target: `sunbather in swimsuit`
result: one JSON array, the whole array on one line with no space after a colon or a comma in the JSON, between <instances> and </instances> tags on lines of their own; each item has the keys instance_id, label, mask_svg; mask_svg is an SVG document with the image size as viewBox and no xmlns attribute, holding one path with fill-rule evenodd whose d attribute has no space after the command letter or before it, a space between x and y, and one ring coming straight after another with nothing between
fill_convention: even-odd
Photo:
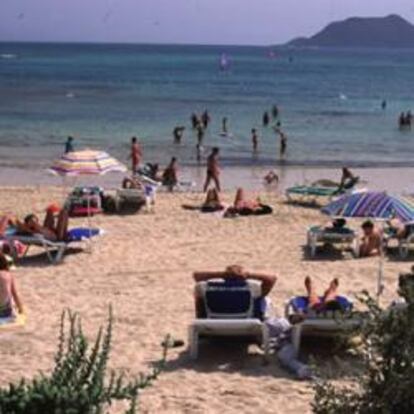
<instances>
[{"instance_id":1,"label":"sunbather in swimsuit","mask_svg":"<svg viewBox=\"0 0 414 414\"><path fill-rule=\"evenodd\" d=\"M66 239L68 227L68 212L66 209L62 209L56 219L54 212L51 210L47 210L46 216L43 225L40 224L39 219L35 214L30 214L26 216L23 223L19 221L16 221L18 232L31 235L40 234L50 241L63 241Z\"/></svg>"},{"instance_id":2,"label":"sunbather in swimsuit","mask_svg":"<svg viewBox=\"0 0 414 414\"><path fill-rule=\"evenodd\" d=\"M13 304L16 306L19 313L23 313L23 305L18 294L15 282L13 275L9 271L9 263L4 254L0 254L0 318L11 317L14 313L13 308Z\"/></svg>"},{"instance_id":3,"label":"sunbather in swimsuit","mask_svg":"<svg viewBox=\"0 0 414 414\"><path fill-rule=\"evenodd\" d=\"M224 206L221 201L220 198L218 191L214 188L215 189L209 189L207 192L206 198L202 206L201 207L201 211L204 212L213 212L220 211L224 209Z\"/></svg>"},{"instance_id":4,"label":"sunbather in swimsuit","mask_svg":"<svg viewBox=\"0 0 414 414\"><path fill-rule=\"evenodd\" d=\"M239 188L236 193L235 199L233 205L234 206L229 207L226 212L226 216L230 217L237 214L242 215L263 215L272 213L272 208L269 206L263 204L258 201L252 200L246 200L244 190L241 188Z\"/></svg>"},{"instance_id":5,"label":"sunbather in swimsuit","mask_svg":"<svg viewBox=\"0 0 414 414\"><path fill-rule=\"evenodd\" d=\"M307 293L309 304L308 308L318 312L326 310L338 310L339 305L336 299L337 297L337 289L340 282L336 278L331 281L329 286L322 297L320 297L316 294L313 283L309 276L305 278L305 286Z\"/></svg>"}]
</instances>

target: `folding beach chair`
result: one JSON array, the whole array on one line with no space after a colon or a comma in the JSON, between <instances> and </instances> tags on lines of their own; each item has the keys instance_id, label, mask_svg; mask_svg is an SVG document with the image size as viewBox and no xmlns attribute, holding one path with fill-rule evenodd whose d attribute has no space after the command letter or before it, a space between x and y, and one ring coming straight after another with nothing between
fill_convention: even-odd
<instances>
[{"instance_id":1,"label":"folding beach chair","mask_svg":"<svg viewBox=\"0 0 414 414\"><path fill-rule=\"evenodd\" d=\"M14 241L18 241L28 246L24 255L27 254L31 246L37 246L44 249L50 262L54 264L57 264L62 261L66 249L71 245L75 243L83 243L103 234L103 230L99 229L79 228L75 228L68 231L68 236L66 241L51 241L47 239L42 235L39 234L27 236L18 234L5 236L5 238L11 247L14 258L17 259L17 252L14 251Z\"/></svg>"},{"instance_id":2,"label":"folding beach chair","mask_svg":"<svg viewBox=\"0 0 414 414\"><path fill-rule=\"evenodd\" d=\"M189 344L190 356L194 359L198 358L199 341L200 337L246 337L257 343L262 344L266 359L269 354L269 335L267 326L263 321L265 313L264 305L261 296L261 283L256 281L219 280L217 281L201 282L196 285L196 292L197 296L202 298L204 307L204 313L200 315L193 321L189 328Z\"/></svg>"},{"instance_id":3,"label":"folding beach chair","mask_svg":"<svg viewBox=\"0 0 414 414\"><path fill-rule=\"evenodd\" d=\"M292 342L297 353L299 353L302 336L329 337L335 337L355 329L359 326L361 322L359 318L352 315L353 303L347 296L337 296L336 300L338 304L338 309L318 312L309 309L309 302L307 297L303 296L294 296L286 304L285 311L286 319L292 315L297 314L305 315L304 321L292 327Z\"/></svg>"}]
</instances>

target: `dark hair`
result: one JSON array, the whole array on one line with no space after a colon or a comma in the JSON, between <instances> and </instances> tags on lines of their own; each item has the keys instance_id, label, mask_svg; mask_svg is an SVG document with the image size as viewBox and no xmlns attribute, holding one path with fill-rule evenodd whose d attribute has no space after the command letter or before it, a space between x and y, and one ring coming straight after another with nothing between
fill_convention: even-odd
<instances>
[{"instance_id":1,"label":"dark hair","mask_svg":"<svg viewBox=\"0 0 414 414\"><path fill-rule=\"evenodd\" d=\"M68 141L72 141L73 139L73 137L72 136L68 136Z\"/></svg>"},{"instance_id":2,"label":"dark hair","mask_svg":"<svg viewBox=\"0 0 414 414\"><path fill-rule=\"evenodd\" d=\"M371 220L367 220L363 222L361 227L363 228L361 229L372 229L374 226L373 222Z\"/></svg>"},{"instance_id":3,"label":"dark hair","mask_svg":"<svg viewBox=\"0 0 414 414\"><path fill-rule=\"evenodd\" d=\"M256 129L254 127L251 131L252 133L256 133Z\"/></svg>"},{"instance_id":4,"label":"dark hair","mask_svg":"<svg viewBox=\"0 0 414 414\"><path fill-rule=\"evenodd\" d=\"M212 150L213 153L215 154L219 153L219 147L213 147Z\"/></svg>"},{"instance_id":5,"label":"dark hair","mask_svg":"<svg viewBox=\"0 0 414 414\"><path fill-rule=\"evenodd\" d=\"M135 136L131 138L132 143L134 143L138 140L137 139Z\"/></svg>"},{"instance_id":6,"label":"dark hair","mask_svg":"<svg viewBox=\"0 0 414 414\"><path fill-rule=\"evenodd\" d=\"M6 257L3 253L0 253L0 271L9 270L10 266L9 262Z\"/></svg>"},{"instance_id":7,"label":"dark hair","mask_svg":"<svg viewBox=\"0 0 414 414\"><path fill-rule=\"evenodd\" d=\"M35 214L28 214L24 219L24 223L26 224L30 223L28 222L30 221L37 218Z\"/></svg>"},{"instance_id":8,"label":"dark hair","mask_svg":"<svg viewBox=\"0 0 414 414\"><path fill-rule=\"evenodd\" d=\"M177 161L176 157L172 157L171 160L171 162L176 162Z\"/></svg>"}]
</instances>

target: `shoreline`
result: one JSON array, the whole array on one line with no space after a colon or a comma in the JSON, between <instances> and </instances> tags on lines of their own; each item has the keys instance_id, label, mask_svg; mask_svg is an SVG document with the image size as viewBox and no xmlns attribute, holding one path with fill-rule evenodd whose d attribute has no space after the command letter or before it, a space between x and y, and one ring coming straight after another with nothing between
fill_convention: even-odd
<instances>
[{"instance_id":1,"label":"shoreline","mask_svg":"<svg viewBox=\"0 0 414 414\"><path fill-rule=\"evenodd\" d=\"M340 180L341 172L339 168L311 167L271 167L259 166L246 167L226 166L221 169L221 178L223 190L232 191L239 187L243 187L248 190L255 191L269 191L269 187L264 187L263 178L268 171L273 170L279 175L279 185L270 189L281 195L288 187L301 184L309 184L322 178L336 181ZM118 188L125 174L113 174L97 177L76 177L63 179L53 175L46 170L27 170L11 167L0 169L0 187L30 187L45 186L58 187L85 184L94 184L111 189ZM397 167L393 168L356 168L351 170L357 175L361 177L361 187L379 191L385 190L397 194L414 194L414 185L412 179L413 168L403 167L405 168ZM185 167L179 168L179 180L196 183L191 189L193 192L202 191L202 187L205 177L205 166L198 167Z\"/></svg>"}]
</instances>

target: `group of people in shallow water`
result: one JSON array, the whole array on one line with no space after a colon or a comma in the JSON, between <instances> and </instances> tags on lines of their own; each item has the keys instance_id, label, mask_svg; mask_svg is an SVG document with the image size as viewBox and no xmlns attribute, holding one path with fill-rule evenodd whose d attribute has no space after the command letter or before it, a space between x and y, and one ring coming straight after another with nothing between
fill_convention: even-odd
<instances>
[{"instance_id":1,"label":"group of people in shallow water","mask_svg":"<svg viewBox=\"0 0 414 414\"><path fill-rule=\"evenodd\" d=\"M192 130L196 132L197 141L196 146L196 158L200 163L202 154L205 133L211 122L211 116L207 109L199 115L196 112L192 113L190 118ZM273 105L270 112L265 111L262 118L262 124L264 128L270 126L272 119L274 122L273 128L280 140L280 155L282 158L285 156L287 147L287 135L281 130L280 111L278 105ZM183 135L186 127L182 125L176 125L172 131L174 143L179 144L182 142ZM251 135L252 149L254 154L258 153L259 145L259 138L257 128L251 128ZM220 135L223 137L227 137L231 136L229 129L227 116L221 119L221 130Z\"/></svg>"},{"instance_id":2,"label":"group of people in shallow water","mask_svg":"<svg viewBox=\"0 0 414 414\"><path fill-rule=\"evenodd\" d=\"M407 130L407 129L411 130L413 120L413 116L411 111L407 111L406 113L402 112L399 117L398 123L399 125L399 129L402 130Z\"/></svg>"}]
</instances>

